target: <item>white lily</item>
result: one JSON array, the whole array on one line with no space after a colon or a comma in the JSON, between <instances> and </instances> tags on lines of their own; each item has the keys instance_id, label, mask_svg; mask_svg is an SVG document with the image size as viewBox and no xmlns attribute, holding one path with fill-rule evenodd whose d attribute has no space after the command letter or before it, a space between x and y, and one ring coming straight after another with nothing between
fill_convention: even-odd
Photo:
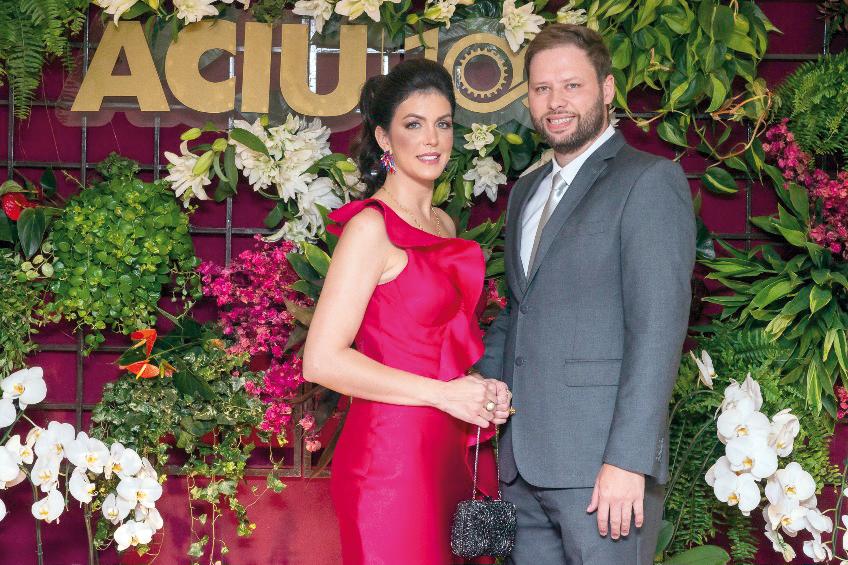
<instances>
[{"instance_id":1,"label":"white lily","mask_svg":"<svg viewBox=\"0 0 848 565\"><path fill-rule=\"evenodd\" d=\"M769 444L776 449L779 456L784 457L788 456L792 451L794 447L794 440L800 432L800 423L798 417L792 414L790 409L786 408L773 416L769 434Z\"/></svg>"},{"instance_id":2,"label":"white lily","mask_svg":"<svg viewBox=\"0 0 848 565\"><path fill-rule=\"evenodd\" d=\"M200 21L204 16L218 16L218 11L213 5L216 0L173 0L177 18L184 20L185 23L188 24Z\"/></svg>"},{"instance_id":3,"label":"white lily","mask_svg":"<svg viewBox=\"0 0 848 565\"><path fill-rule=\"evenodd\" d=\"M310 17L315 21L316 30L319 34L322 33L324 24L331 18L334 6L334 2L330 0L297 0L292 11L298 15Z\"/></svg>"},{"instance_id":4,"label":"white lily","mask_svg":"<svg viewBox=\"0 0 848 565\"><path fill-rule=\"evenodd\" d=\"M732 470L739 472L749 472L757 481L770 476L777 470L778 462L776 451L768 445L764 437L756 436L746 436L734 439L728 442L726 452Z\"/></svg>"},{"instance_id":5,"label":"white lily","mask_svg":"<svg viewBox=\"0 0 848 565\"><path fill-rule=\"evenodd\" d=\"M479 152L480 157L486 156L486 149L488 145L494 142L494 135L491 133L497 128L496 124L487 125L483 124L473 123L470 132L464 135L465 140L469 142L462 146L466 149L472 149Z\"/></svg>"},{"instance_id":6,"label":"white lily","mask_svg":"<svg viewBox=\"0 0 848 565\"><path fill-rule=\"evenodd\" d=\"M797 556L793 548L788 544L784 540L780 533L770 528L768 524L767 524L764 532L766 537L772 542L773 550L776 552L781 554L785 562L789 563Z\"/></svg>"},{"instance_id":7,"label":"white lily","mask_svg":"<svg viewBox=\"0 0 848 565\"><path fill-rule=\"evenodd\" d=\"M794 500L800 502L808 499L815 494L815 481L811 475L807 472L796 462L791 462L783 469L779 469L769 478L765 488L765 495L772 504L776 504L783 498Z\"/></svg>"},{"instance_id":8,"label":"white lily","mask_svg":"<svg viewBox=\"0 0 848 565\"><path fill-rule=\"evenodd\" d=\"M32 505L31 511L33 516L37 519L50 523L58 519L64 509L64 499L57 489L53 489L46 493L48 495Z\"/></svg>"},{"instance_id":9,"label":"white lily","mask_svg":"<svg viewBox=\"0 0 848 565\"><path fill-rule=\"evenodd\" d=\"M11 398L0 398L0 429L10 426L15 420L17 413Z\"/></svg>"},{"instance_id":10,"label":"white lily","mask_svg":"<svg viewBox=\"0 0 848 565\"><path fill-rule=\"evenodd\" d=\"M803 550L804 554L811 558L816 562L824 562L829 561L834 558L832 552L828 544L822 542L820 538L815 538L817 539L805 541L803 545Z\"/></svg>"},{"instance_id":11,"label":"white lily","mask_svg":"<svg viewBox=\"0 0 848 565\"><path fill-rule=\"evenodd\" d=\"M423 17L431 21L444 23L446 29L450 29L450 22L455 12L458 0L428 0L425 6Z\"/></svg>"},{"instance_id":12,"label":"white lily","mask_svg":"<svg viewBox=\"0 0 848 565\"><path fill-rule=\"evenodd\" d=\"M490 157L475 157L472 162L473 168L469 170L463 175L463 179L474 182L473 191L474 196L478 196L485 192L490 200L494 202L497 198L498 186L507 182L507 177L503 174L501 165L495 161Z\"/></svg>"},{"instance_id":13,"label":"white lily","mask_svg":"<svg viewBox=\"0 0 848 565\"><path fill-rule=\"evenodd\" d=\"M122 479L117 487L117 491L118 495L134 503L140 504L149 508L153 507L162 494L162 487L157 480L145 477L131 477L133 478Z\"/></svg>"},{"instance_id":14,"label":"white lily","mask_svg":"<svg viewBox=\"0 0 848 565\"><path fill-rule=\"evenodd\" d=\"M709 354L705 349L701 353L700 359L694 355L692 351L689 352L690 356L696 364L698 368L700 381L711 390L713 387L713 380L716 375L712 360Z\"/></svg>"},{"instance_id":15,"label":"white lily","mask_svg":"<svg viewBox=\"0 0 848 565\"><path fill-rule=\"evenodd\" d=\"M148 544L152 539L153 531L150 527L143 523L134 521L128 521L119 527L114 533L114 538L117 543L117 551L125 551L129 546L136 546L140 544Z\"/></svg>"},{"instance_id":16,"label":"white lily","mask_svg":"<svg viewBox=\"0 0 848 565\"><path fill-rule=\"evenodd\" d=\"M177 198L181 198L183 205L187 208L193 196L201 200L209 200L209 196L203 187L211 183L208 168L200 174L195 174L194 169L200 157L188 151L188 141L183 141L180 145L180 156L168 151L163 154L169 162L169 175L163 179L171 184Z\"/></svg>"},{"instance_id":17,"label":"white lily","mask_svg":"<svg viewBox=\"0 0 848 565\"><path fill-rule=\"evenodd\" d=\"M354 20L364 13L368 15L374 22L380 22L381 18L380 9L383 3L390 1L394 3L400 2L400 0L342 0L335 5L335 12L340 15L347 16L350 20Z\"/></svg>"},{"instance_id":18,"label":"white lily","mask_svg":"<svg viewBox=\"0 0 848 565\"><path fill-rule=\"evenodd\" d=\"M34 451L36 455L40 457L47 456L58 456L60 459L65 457L65 448L74 441L76 433L72 424L50 421L46 430L39 434L34 446Z\"/></svg>"},{"instance_id":19,"label":"white lily","mask_svg":"<svg viewBox=\"0 0 848 565\"><path fill-rule=\"evenodd\" d=\"M576 9L574 0L570 0L557 11L556 18L557 23L564 23L576 25L582 25L587 23L588 17L585 9Z\"/></svg>"},{"instance_id":20,"label":"white lily","mask_svg":"<svg viewBox=\"0 0 848 565\"><path fill-rule=\"evenodd\" d=\"M134 503L116 495L117 494L111 493L106 498L103 503L102 510L104 517L114 525L118 525L128 516L134 505Z\"/></svg>"},{"instance_id":21,"label":"white lily","mask_svg":"<svg viewBox=\"0 0 848 565\"><path fill-rule=\"evenodd\" d=\"M84 432L80 432L75 440L68 445L66 449L66 455L70 462L77 467L89 470L96 474L102 473L105 465L107 464L110 454L109 450L103 442L95 438L91 438Z\"/></svg>"},{"instance_id":22,"label":"white lily","mask_svg":"<svg viewBox=\"0 0 848 565\"><path fill-rule=\"evenodd\" d=\"M69 482L69 490L71 495L77 500L82 503L90 503L93 498L94 493L96 489L96 485L91 482L84 468L80 467L76 467L71 475Z\"/></svg>"},{"instance_id":23,"label":"white lily","mask_svg":"<svg viewBox=\"0 0 848 565\"><path fill-rule=\"evenodd\" d=\"M532 39L535 35L541 31L541 26L545 24L545 19L542 17L533 13L535 5L532 1L516 8L515 4L515 0L505 0L503 4L502 17L499 22L505 27L505 35L510 47L513 52L518 52L526 40Z\"/></svg>"},{"instance_id":24,"label":"white lily","mask_svg":"<svg viewBox=\"0 0 848 565\"><path fill-rule=\"evenodd\" d=\"M6 444L6 448L10 451L15 459L17 464L32 464L34 458L34 454L30 445L26 444L21 444L20 437L17 433L9 438Z\"/></svg>"},{"instance_id":25,"label":"white lily","mask_svg":"<svg viewBox=\"0 0 848 565\"><path fill-rule=\"evenodd\" d=\"M102 8L105 13L113 16L114 23L117 27L120 18L122 14L134 5L140 0L93 0L93 4L94 4Z\"/></svg>"},{"instance_id":26,"label":"white lily","mask_svg":"<svg viewBox=\"0 0 848 565\"><path fill-rule=\"evenodd\" d=\"M43 371L41 367L32 367L14 372L0 382L0 388L3 392L3 398L17 399L20 409L24 409L29 405L36 404L44 400L47 390L46 384L43 378Z\"/></svg>"},{"instance_id":27,"label":"white lily","mask_svg":"<svg viewBox=\"0 0 848 565\"><path fill-rule=\"evenodd\" d=\"M776 503L768 504L766 512L768 521L773 529L781 529L788 535L793 537L806 528L806 516L809 511L809 509L802 506L796 501L783 498Z\"/></svg>"},{"instance_id":28,"label":"white lily","mask_svg":"<svg viewBox=\"0 0 848 565\"><path fill-rule=\"evenodd\" d=\"M55 489L58 483L61 457L54 455L47 454L47 455L40 456L36 459L31 472L31 479L34 485L40 487L42 491L46 493L51 490Z\"/></svg>"},{"instance_id":29,"label":"white lily","mask_svg":"<svg viewBox=\"0 0 848 565\"><path fill-rule=\"evenodd\" d=\"M111 445L110 454L104 469L104 474L107 479L111 477L112 473L116 474L121 478L128 478L136 475L142 469L142 462L140 457L135 450L129 448L125 448L121 443L117 442Z\"/></svg>"},{"instance_id":30,"label":"white lily","mask_svg":"<svg viewBox=\"0 0 848 565\"><path fill-rule=\"evenodd\" d=\"M749 403L742 403L736 408L725 411L717 418L717 429L720 441L725 444L733 439L745 437L752 437L761 438L766 444L770 429L770 422L766 415L757 411L745 411L753 405Z\"/></svg>"}]
</instances>

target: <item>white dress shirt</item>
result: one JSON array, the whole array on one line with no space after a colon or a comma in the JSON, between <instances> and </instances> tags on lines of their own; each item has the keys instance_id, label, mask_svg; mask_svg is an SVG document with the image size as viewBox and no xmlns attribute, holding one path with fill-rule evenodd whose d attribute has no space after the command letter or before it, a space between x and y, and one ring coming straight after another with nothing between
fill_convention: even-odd
<instances>
[{"instance_id":1,"label":"white dress shirt","mask_svg":"<svg viewBox=\"0 0 848 565\"><path fill-rule=\"evenodd\" d=\"M522 229L520 255L525 273L529 273L529 262L536 233L543 209L552 189L553 178L562 170L562 176L567 183L566 188L562 193L554 196L554 210L571 184L586 160L604 143L613 136L615 130L611 124L586 150L563 167L559 165L555 158L552 159L552 169L550 173L538 186L535 192L530 198L523 212L521 230Z\"/></svg>"}]
</instances>

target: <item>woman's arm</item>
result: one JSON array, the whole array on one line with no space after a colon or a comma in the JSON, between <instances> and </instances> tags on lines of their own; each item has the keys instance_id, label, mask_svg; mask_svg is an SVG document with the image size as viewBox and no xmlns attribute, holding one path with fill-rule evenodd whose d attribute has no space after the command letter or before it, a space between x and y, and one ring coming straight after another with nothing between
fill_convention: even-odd
<instances>
[{"instance_id":1,"label":"woman's arm","mask_svg":"<svg viewBox=\"0 0 848 565\"><path fill-rule=\"evenodd\" d=\"M377 210L365 209L348 222L337 245L308 334L304 354L304 378L344 394L365 399L401 405L435 407L467 422L486 427L495 414L484 409L487 402L497 402L497 392L494 386L477 377L469 376L444 382L385 366L350 347L360 326L371 295L385 273L397 271L398 256L386 233L382 215Z\"/></svg>"}]
</instances>

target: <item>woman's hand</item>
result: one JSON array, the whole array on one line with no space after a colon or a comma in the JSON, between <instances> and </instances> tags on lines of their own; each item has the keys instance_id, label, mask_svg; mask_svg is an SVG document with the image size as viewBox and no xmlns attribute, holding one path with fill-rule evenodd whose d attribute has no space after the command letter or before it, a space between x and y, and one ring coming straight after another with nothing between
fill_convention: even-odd
<instances>
[{"instance_id":1,"label":"woman's hand","mask_svg":"<svg viewBox=\"0 0 848 565\"><path fill-rule=\"evenodd\" d=\"M498 401L498 391L496 381L484 379L477 375L468 375L443 383L441 394L436 404L437 408L460 420L485 428L496 418L495 410L487 410L486 405L490 403L494 404L497 411Z\"/></svg>"}]
</instances>

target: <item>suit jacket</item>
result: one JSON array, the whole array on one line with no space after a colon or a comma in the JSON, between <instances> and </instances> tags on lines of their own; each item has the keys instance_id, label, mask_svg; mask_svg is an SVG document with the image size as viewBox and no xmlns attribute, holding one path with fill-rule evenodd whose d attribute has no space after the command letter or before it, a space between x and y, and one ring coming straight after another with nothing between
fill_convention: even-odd
<instances>
[{"instance_id":1,"label":"suit jacket","mask_svg":"<svg viewBox=\"0 0 848 565\"><path fill-rule=\"evenodd\" d=\"M695 253L695 224L690 188L681 167L675 162L633 149L618 132L587 159L545 226L535 261L526 275L519 256L522 214L527 201L551 169L550 163L517 181L508 202L505 250L508 303L487 333L485 354L475 366L483 375L504 380L511 388L517 413L507 423L501 451L502 479L511 481L517 472L532 485L549 488L592 487L603 462L646 475L663 484L668 479L668 406L686 333L691 296L690 283Z\"/></svg>"}]
</instances>

